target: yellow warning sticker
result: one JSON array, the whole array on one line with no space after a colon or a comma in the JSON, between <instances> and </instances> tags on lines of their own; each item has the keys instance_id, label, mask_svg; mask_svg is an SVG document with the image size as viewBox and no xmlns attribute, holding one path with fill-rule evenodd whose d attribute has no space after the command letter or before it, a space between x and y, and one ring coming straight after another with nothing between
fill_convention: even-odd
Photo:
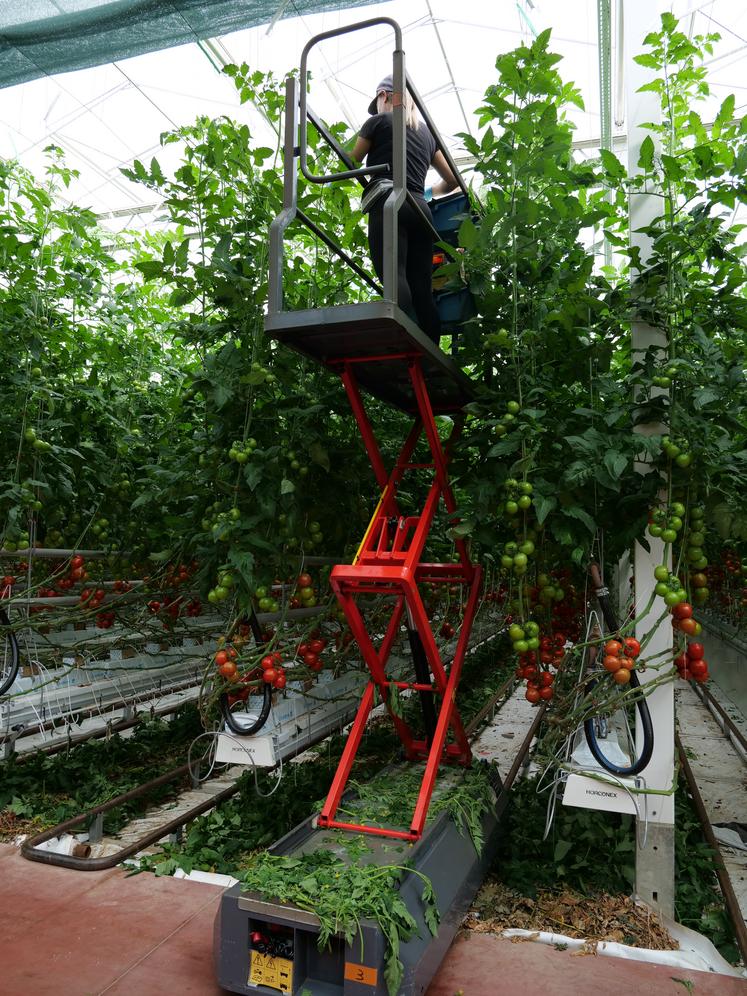
<instances>
[{"instance_id":1,"label":"yellow warning sticker","mask_svg":"<svg viewBox=\"0 0 747 996\"><path fill-rule=\"evenodd\" d=\"M250 960L249 985L260 985L274 988L283 993L291 993L293 982L293 961L283 958L275 957L252 950Z\"/></svg>"}]
</instances>

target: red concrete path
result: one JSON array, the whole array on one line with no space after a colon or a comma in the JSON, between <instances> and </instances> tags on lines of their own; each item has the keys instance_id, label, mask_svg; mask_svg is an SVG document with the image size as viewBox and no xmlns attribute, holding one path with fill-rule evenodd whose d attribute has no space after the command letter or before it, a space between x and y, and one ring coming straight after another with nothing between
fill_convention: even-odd
<instances>
[{"instance_id":1,"label":"red concrete path","mask_svg":"<svg viewBox=\"0 0 747 996\"><path fill-rule=\"evenodd\" d=\"M114 996L219 996L224 992L214 983L212 963L212 928L220 890L213 886L145 874L127 878L120 870L98 873L80 873L25 861L11 845L0 845L0 905L3 939L0 975L1 996ZM734 978L672 969L607 957L579 957L535 943L512 944L509 940L485 935L473 935L455 942L426 996L453 996L461 990L465 996L574 996L587 993L646 996L683 996L688 990L672 977L693 981L695 996L747 996L747 983Z\"/></svg>"}]
</instances>

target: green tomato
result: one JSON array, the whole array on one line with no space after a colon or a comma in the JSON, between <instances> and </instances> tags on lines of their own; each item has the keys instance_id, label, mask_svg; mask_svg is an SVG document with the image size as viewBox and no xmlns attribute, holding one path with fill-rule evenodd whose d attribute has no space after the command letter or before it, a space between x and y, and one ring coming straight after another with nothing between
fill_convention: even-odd
<instances>
[{"instance_id":1,"label":"green tomato","mask_svg":"<svg viewBox=\"0 0 747 996\"><path fill-rule=\"evenodd\" d=\"M519 486L521 493L529 495L533 493L533 485L527 481L522 481Z\"/></svg>"},{"instance_id":2,"label":"green tomato","mask_svg":"<svg viewBox=\"0 0 747 996\"><path fill-rule=\"evenodd\" d=\"M226 588L231 588L234 583L234 578L232 574L228 572L224 572L219 577L219 581L220 585Z\"/></svg>"},{"instance_id":3,"label":"green tomato","mask_svg":"<svg viewBox=\"0 0 747 996\"><path fill-rule=\"evenodd\" d=\"M658 596L665 597L669 590L668 585L662 581L659 581L655 586L655 592Z\"/></svg>"},{"instance_id":4,"label":"green tomato","mask_svg":"<svg viewBox=\"0 0 747 996\"><path fill-rule=\"evenodd\" d=\"M507 515L512 516L518 514L519 506L516 501L510 500L505 503L504 508Z\"/></svg>"},{"instance_id":5,"label":"green tomato","mask_svg":"<svg viewBox=\"0 0 747 996\"><path fill-rule=\"evenodd\" d=\"M506 403L507 412L514 414L517 414L521 409L519 402L512 400Z\"/></svg>"},{"instance_id":6,"label":"green tomato","mask_svg":"<svg viewBox=\"0 0 747 996\"><path fill-rule=\"evenodd\" d=\"M517 553L513 559L514 566L522 567L526 567L528 562L527 554L521 553Z\"/></svg>"},{"instance_id":7,"label":"green tomato","mask_svg":"<svg viewBox=\"0 0 747 996\"><path fill-rule=\"evenodd\" d=\"M531 556L535 551L535 544L531 540L527 540L520 545L519 549L521 553L527 556Z\"/></svg>"},{"instance_id":8,"label":"green tomato","mask_svg":"<svg viewBox=\"0 0 747 996\"><path fill-rule=\"evenodd\" d=\"M513 557L506 554L503 554L501 558L501 566L506 569L509 569L513 567Z\"/></svg>"},{"instance_id":9,"label":"green tomato","mask_svg":"<svg viewBox=\"0 0 747 996\"><path fill-rule=\"evenodd\" d=\"M664 529L661 533L661 537L665 543L670 544L675 542L677 537L676 531L672 529Z\"/></svg>"},{"instance_id":10,"label":"green tomato","mask_svg":"<svg viewBox=\"0 0 747 996\"><path fill-rule=\"evenodd\" d=\"M508 430L505 425L499 423L494 426L493 430L495 434L501 437L507 434Z\"/></svg>"},{"instance_id":11,"label":"green tomato","mask_svg":"<svg viewBox=\"0 0 747 996\"><path fill-rule=\"evenodd\" d=\"M681 518L686 514L686 509L685 505L679 502L673 502L670 508L672 514Z\"/></svg>"},{"instance_id":12,"label":"green tomato","mask_svg":"<svg viewBox=\"0 0 747 996\"><path fill-rule=\"evenodd\" d=\"M504 549L505 553L513 557L518 551L519 548L517 542L510 541L505 544Z\"/></svg>"},{"instance_id":13,"label":"green tomato","mask_svg":"<svg viewBox=\"0 0 747 996\"><path fill-rule=\"evenodd\" d=\"M690 513L690 517L693 521L702 520L705 516L705 509L701 506L696 506L691 509Z\"/></svg>"},{"instance_id":14,"label":"green tomato","mask_svg":"<svg viewBox=\"0 0 747 996\"><path fill-rule=\"evenodd\" d=\"M540 573L537 578L537 585L539 589L546 587L550 582L549 576L544 573Z\"/></svg>"},{"instance_id":15,"label":"green tomato","mask_svg":"<svg viewBox=\"0 0 747 996\"><path fill-rule=\"evenodd\" d=\"M690 533L688 540L689 544L696 547L702 547L705 541L705 533L701 531L696 531Z\"/></svg>"},{"instance_id":16,"label":"green tomato","mask_svg":"<svg viewBox=\"0 0 747 996\"><path fill-rule=\"evenodd\" d=\"M681 468L687 468L691 465L692 461L692 454L688 452L684 453L680 453L676 456L675 461L677 465Z\"/></svg>"},{"instance_id":17,"label":"green tomato","mask_svg":"<svg viewBox=\"0 0 747 996\"><path fill-rule=\"evenodd\" d=\"M654 523L649 523L648 530L649 534L653 537L661 537L663 532L662 527Z\"/></svg>"},{"instance_id":18,"label":"green tomato","mask_svg":"<svg viewBox=\"0 0 747 996\"><path fill-rule=\"evenodd\" d=\"M664 596L663 595L665 603L668 607L673 607L678 604L681 600L679 596L679 592L673 591L668 590Z\"/></svg>"},{"instance_id":19,"label":"green tomato","mask_svg":"<svg viewBox=\"0 0 747 996\"><path fill-rule=\"evenodd\" d=\"M272 606L275 600L265 596L259 599L258 606L261 612L267 612L272 611Z\"/></svg>"},{"instance_id":20,"label":"green tomato","mask_svg":"<svg viewBox=\"0 0 747 996\"><path fill-rule=\"evenodd\" d=\"M654 570L654 576L657 581L662 582L669 580L669 568L665 565L658 565Z\"/></svg>"},{"instance_id":21,"label":"green tomato","mask_svg":"<svg viewBox=\"0 0 747 996\"><path fill-rule=\"evenodd\" d=\"M523 510L530 508L532 504L532 498L528 495L524 494L519 497L518 502L518 507Z\"/></svg>"},{"instance_id":22,"label":"green tomato","mask_svg":"<svg viewBox=\"0 0 747 996\"><path fill-rule=\"evenodd\" d=\"M526 634L524 628L515 623L510 625L508 633L510 639L515 642L515 641L524 639Z\"/></svg>"},{"instance_id":23,"label":"green tomato","mask_svg":"<svg viewBox=\"0 0 747 996\"><path fill-rule=\"evenodd\" d=\"M518 653L525 653L529 650L528 642L522 639L513 642L513 649Z\"/></svg>"},{"instance_id":24,"label":"green tomato","mask_svg":"<svg viewBox=\"0 0 747 996\"><path fill-rule=\"evenodd\" d=\"M683 524L683 520L679 516L673 515L670 519L668 523L668 527L677 531L681 529Z\"/></svg>"},{"instance_id":25,"label":"green tomato","mask_svg":"<svg viewBox=\"0 0 747 996\"><path fill-rule=\"evenodd\" d=\"M704 556L693 565L698 571L701 571L708 567L708 560L706 556Z\"/></svg>"},{"instance_id":26,"label":"green tomato","mask_svg":"<svg viewBox=\"0 0 747 996\"><path fill-rule=\"evenodd\" d=\"M256 598L260 600L268 596L268 588L265 586L258 586L255 590L254 594Z\"/></svg>"},{"instance_id":27,"label":"green tomato","mask_svg":"<svg viewBox=\"0 0 747 996\"><path fill-rule=\"evenodd\" d=\"M537 622L530 620L525 624L524 629L527 636L532 637L536 637L539 633L539 626Z\"/></svg>"},{"instance_id":28,"label":"green tomato","mask_svg":"<svg viewBox=\"0 0 747 996\"><path fill-rule=\"evenodd\" d=\"M527 571L527 566L525 565L514 563L513 572L516 577L521 577L525 575Z\"/></svg>"},{"instance_id":29,"label":"green tomato","mask_svg":"<svg viewBox=\"0 0 747 996\"><path fill-rule=\"evenodd\" d=\"M209 603L214 604L219 600L214 589L210 589L208 593L207 598Z\"/></svg>"}]
</instances>

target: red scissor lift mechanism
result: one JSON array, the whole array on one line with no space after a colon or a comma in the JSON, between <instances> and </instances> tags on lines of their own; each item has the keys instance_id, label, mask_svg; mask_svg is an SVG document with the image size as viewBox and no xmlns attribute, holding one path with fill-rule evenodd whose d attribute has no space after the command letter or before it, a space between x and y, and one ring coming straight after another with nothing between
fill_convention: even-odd
<instances>
[{"instance_id":1,"label":"red scissor lift mechanism","mask_svg":"<svg viewBox=\"0 0 747 996\"><path fill-rule=\"evenodd\" d=\"M391 259L385 264L384 301L284 313L282 286L283 234L295 217L307 225L378 291L378 286L297 207L297 166L311 182L330 182L347 177L362 178L380 168L358 169L306 103L306 58L311 47L326 38L378 24L390 25L395 33L393 75L395 92L402 93L406 84L457 177L457 169L411 82L406 78L399 26L389 18L377 18L315 36L304 48L299 79L288 79L286 96L284 209L271 227L269 308L265 325L269 335L327 366L341 377L382 495L352 564L334 566L330 580L370 674L333 781L317 825L414 841L423 833L439 767L442 763L471 764L471 752L455 701L480 591L481 569L471 562L465 541L456 539L457 563L430 563L423 560L428 537L441 501L454 524L456 505L448 478L449 450L462 429L461 407L472 397L469 381L396 305L396 250L397 210L406 196L405 129L402 103L395 100L393 118L393 193L385 207L384 233ZM336 816L377 692L387 708L408 760L425 763L422 782L408 831L339 821ZM463 621L451 665L445 667L418 588L424 583L463 585L467 590ZM388 474L361 396L361 389L409 413L414 419L394 467ZM346 171L321 177L310 173L306 161L306 126L307 116L348 167ZM431 470L432 478L420 515L402 515L396 497L403 476L410 470ZM394 606L383 638L376 648L357 603L359 596L391 596ZM389 691L392 686L420 695L426 736L419 740L408 723L391 708ZM415 673L415 681L393 681L387 677L387 662L404 621L407 627ZM434 415L449 413L454 427L446 444L441 441ZM420 436L425 436L430 452L430 463L412 462Z\"/></svg>"},{"instance_id":2,"label":"red scissor lift mechanism","mask_svg":"<svg viewBox=\"0 0 747 996\"><path fill-rule=\"evenodd\" d=\"M457 420L446 447L440 440L419 356L403 354L419 410L391 473L387 474L355 377L355 363L341 358L341 376L382 495L353 564L334 566L330 580L371 675L319 820L319 825L414 840L422 835L440 762L447 761L468 765L472 755L455 701L480 589L481 569L471 563L465 542L457 539L458 563L427 563L421 558L441 499L452 516L456 508L447 473L450 443L457 437L462 424ZM335 818L377 691L387 704L389 685L440 698L440 705L430 737L418 741L409 725L388 708L408 760L425 760L425 770L409 831L376 828L339 821ZM417 585L428 582L439 584L462 584L468 587L464 617L451 668L446 671ZM422 647L433 682L424 681L422 670L414 682L390 681L386 675L386 664L406 611L415 658ZM404 474L411 469L432 469L433 477L421 514L402 516L397 505L397 491ZM395 604L383 639L377 650L357 605L357 596L366 594L391 595ZM421 433L427 440L433 462L426 464L410 462ZM454 735L454 743L446 743L450 727ZM367 362L376 362L377 357L369 356ZM429 710L425 705L426 727Z\"/></svg>"}]
</instances>

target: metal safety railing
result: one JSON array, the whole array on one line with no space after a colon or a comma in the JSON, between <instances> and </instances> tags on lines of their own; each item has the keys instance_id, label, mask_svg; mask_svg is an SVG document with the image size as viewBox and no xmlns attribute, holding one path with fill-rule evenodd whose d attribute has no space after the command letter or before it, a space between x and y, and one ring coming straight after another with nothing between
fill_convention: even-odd
<instances>
[{"instance_id":1,"label":"metal safety railing","mask_svg":"<svg viewBox=\"0 0 747 996\"><path fill-rule=\"evenodd\" d=\"M283 312L283 272L285 231L295 219L301 221L361 278L387 301L398 304L398 217L401 206L407 200L436 240L440 238L431 221L407 186L406 131L404 95L407 90L465 196L469 197L469 191L453 158L429 114L421 97L406 74L401 27L389 17L376 17L317 34L308 41L302 52L299 77L289 77L286 82L284 146L284 183L283 208L270 226L269 284L268 313L272 315ZM322 41L380 25L389 25L395 34L395 47L393 53L393 140L392 163L358 167L307 103L308 57L311 50ZM383 288L340 246L298 207L298 168L307 181L320 184L356 179L365 187L370 177L391 175L393 186L385 201L383 211ZM308 166L308 124L309 120L347 168L334 173L314 174Z\"/></svg>"}]
</instances>

